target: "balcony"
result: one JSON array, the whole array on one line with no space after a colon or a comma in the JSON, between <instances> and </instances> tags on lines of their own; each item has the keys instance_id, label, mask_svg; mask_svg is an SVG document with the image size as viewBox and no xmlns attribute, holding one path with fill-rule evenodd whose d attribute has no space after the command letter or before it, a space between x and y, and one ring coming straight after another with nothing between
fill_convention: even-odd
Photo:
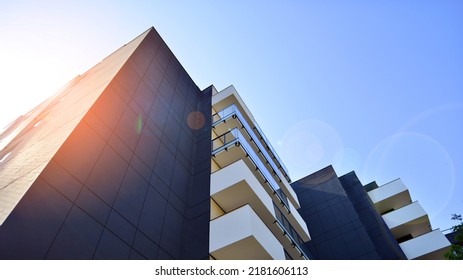
<instances>
[{"instance_id":1,"label":"balcony","mask_svg":"<svg viewBox=\"0 0 463 280\"><path fill-rule=\"evenodd\" d=\"M304 241L310 241L310 236L304 221L292 204L288 200L284 193L280 188L278 184L263 163L237 128L235 128L220 136L212 141L213 147L212 155L216 163L222 167L226 167L212 174L212 179L216 173L220 173L225 174L225 169L229 168L236 162L241 161L245 163L248 171L243 170L243 174L249 174L249 170L269 196L280 208L283 213L286 213L288 219L297 231ZM240 174L240 171L234 171L231 177L235 176L238 179L242 180L244 175ZM223 182L235 182L233 181L226 181L232 179L230 178ZM230 187L235 184L229 183ZM249 183L255 180L248 180ZM243 200L239 203L245 203ZM213 190L214 194L217 191Z\"/></svg>"},{"instance_id":2,"label":"balcony","mask_svg":"<svg viewBox=\"0 0 463 280\"><path fill-rule=\"evenodd\" d=\"M288 172L286 168L266 137L265 135L257 124L253 123L254 127L255 128L251 128L248 121L240 111L237 105L233 104L227 107L213 115L212 122L214 127L221 123L231 119L235 119L238 118L239 124L241 126L250 132L255 140L259 139L265 147L267 151L267 156L273 159L277 163L278 167L283 174L287 181L291 181L288 175Z\"/></svg>"},{"instance_id":3,"label":"balcony","mask_svg":"<svg viewBox=\"0 0 463 280\"><path fill-rule=\"evenodd\" d=\"M296 257L307 254L306 250L301 248L304 242L310 240L310 238L304 222L296 210L290 214L287 214L288 218L282 213L274 203L270 195L264 188L243 160L238 161L216 172L211 175L211 197L220 207L224 212L230 212L247 204L249 204L262 221L267 225L272 233L278 237L283 234L281 231L288 233L294 238L293 242L288 242L288 247L293 244L298 245L297 249L299 252ZM280 241L284 242L286 238L281 238ZM299 236L305 236L304 240ZM280 223L276 224L278 220ZM291 220L292 224L288 221Z\"/></svg>"},{"instance_id":4,"label":"balcony","mask_svg":"<svg viewBox=\"0 0 463 280\"><path fill-rule=\"evenodd\" d=\"M398 179L367 192L374 205L377 211L382 215L386 213L391 210L400 208L411 203L411 198L409 192L407 188L400 179Z\"/></svg>"},{"instance_id":5,"label":"balcony","mask_svg":"<svg viewBox=\"0 0 463 280\"><path fill-rule=\"evenodd\" d=\"M225 167L243 158L250 168L254 169L256 178L259 178L261 183L270 187L271 191L280 201L280 203L289 213L290 209L288 200L283 191L280 191L280 187L263 163L244 137L237 128L235 128L212 140L212 155L217 164L221 167Z\"/></svg>"},{"instance_id":6,"label":"balcony","mask_svg":"<svg viewBox=\"0 0 463 280\"><path fill-rule=\"evenodd\" d=\"M291 254L293 259L297 259L297 256L307 260L310 259L314 259L311 253L305 244L305 241L299 235L295 229L291 224L286 218L284 214L280 211L276 205L274 205L276 217L277 219L275 223L279 228L282 231L283 235L290 246L294 247L298 255L296 256ZM280 240L282 239L284 238L280 238Z\"/></svg>"},{"instance_id":7,"label":"balcony","mask_svg":"<svg viewBox=\"0 0 463 280\"><path fill-rule=\"evenodd\" d=\"M229 259L236 260L240 259L269 260L273 259L278 260L284 260L285 256L283 248L279 242L248 204L242 207L211 221L210 226L210 254L216 259Z\"/></svg>"},{"instance_id":8,"label":"balcony","mask_svg":"<svg viewBox=\"0 0 463 280\"><path fill-rule=\"evenodd\" d=\"M271 197L264 188L243 160L238 160L238 161L216 172L211 175L211 198L226 212L230 212L247 204L249 204L252 208L264 222L266 224L272 224L275 220L273 202Z\"/></svg>"},{"instance_id":9,"label":"balcony","mask_svg":"<svg viewBox=\"0 0 463 280\"><path fill-rule=\"evenodd\" d=\"M412 237L419 236L430 231L431 227L429 219L425 211L417 201L413 203L408 205L383 215L382 217L396 239L401 238L405 236L410 236Z\"/></svg>"},{"instance_id":10,"label":"balcony","mask_svg":"<svg viewBox=\"0 0 463 280\"><path fill-rule=\"evenodd\" d=\"M234 103L212 116L213 122L212 126L217 135L224 134L232 128L238 128L243 134L241 135L247 135L246 140L250 143L254 143L248 147L254 146L253 150L254 150L262 162L265 162L268 166L269 171L273 174L276 180L288 195L288 197L295 206L299 208L299 202L296 195L293 190L289 185L290 179L285 168L266 138L257 126L253 129L249 124L244 115L240 111L238 107Z\"/></svg>"},{"instance_id":11,"label":"balcony","mask_svg":"<svg viewBox=\"0 0 463 280\"><path fill-rule=\"evenodd\" d=\"M408 259L443 259L443 255L449 248L451 244L443 234L439 230L435 230L399 244Z\"/></svg>"}]
</instances>

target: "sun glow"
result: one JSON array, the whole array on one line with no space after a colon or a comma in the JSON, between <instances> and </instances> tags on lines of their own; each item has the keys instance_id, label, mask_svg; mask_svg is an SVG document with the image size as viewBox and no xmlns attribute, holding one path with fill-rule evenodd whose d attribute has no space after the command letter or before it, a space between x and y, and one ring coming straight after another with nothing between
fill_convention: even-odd
<instances>
[{"instance_id":1,"label":"sun glow","mask_svg":"<svg viewBox=\"0 0 463 280\"><path fill-rule=\"evenodd\" d=\"M5 40L0 47L0 131L19 116L25 114L47 98L54 94L71 79L87 70L99 60L98 55L89 54L87 50L70 39L43 32L36 33L32 32L27 35L9 32L5 36Z\"/></svg>"},{"instance_id":2,"label":"sun glow","mask_svg":"<svg viewBox=\"0 0 463 280\"><path fill-rule=\"evenodd\" d=\"M0 93L2 97L2 101L0 105L0 124L1 128L5 127L9 123L34 107L42 101L56 92L66 81L70 79L67 71L62 71L67 67L55 57L42 51L44 50L18 49L13 50L3 50L0 55L1 66L0 67L0 76L3 80L0 84Z\"/></svg>"}]
</instances>

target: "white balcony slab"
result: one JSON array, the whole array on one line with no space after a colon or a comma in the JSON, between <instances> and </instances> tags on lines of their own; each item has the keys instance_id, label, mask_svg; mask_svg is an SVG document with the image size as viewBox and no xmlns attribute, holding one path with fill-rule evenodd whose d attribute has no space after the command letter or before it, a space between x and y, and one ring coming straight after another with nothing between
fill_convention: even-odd
<instances>
[{"instance_id":1,"label":"white balcony slab","mask_svg":"<svg viewBox=\"0 0 463 280\"><path fill-rule=\"evenodd\" d=\"M408 259L443 259L443 255L449 248L451 244L450 243L440 230L435 230L417 237L407 241L399 244Z\"/></svg>"},{"instance_id":2,"label":"white balcony slab","mask_svg":"<svg viewBox=\"0 0 463 280\"><path fill-rule=\"evenodd\" d=\"M411 202L411 198L409 192L407 188L400 179L398 179L391 182L381 186L368 192L368 194L374 205L377 211L381 214L391 209L397 209L403 207Z\"/></svg>"},{"instance_id":3,"label":"white balcony slab","mask_svg":"<svg viewBox=\"0 0 463 280\"><path fill-rule=\"evenodd\" d=\"M399 238L410 234L412 236L418 236L431 231L431 227L429 219L425 211L417 201L408 205L383 215L382 217L386 224L390 229L395 238Z\"/></svg>"},{"instance_id":4,"label":"white balcony slab","mask_svg":"<svg viewBox=\"0 0 463 280\"><path fill-rule=\"evenodd\" d=\"M225 212L229 212L247 204L251 205L252 207L265 222L269 224L273 223L276 218L274 212L272 200L270 196L243 160L238 160L232 164L216 172L211 175L211 187L210 194L212 198Z\"/></svg>"},{"instance_id":5,"label":"white balcony slab","mask_svg":"<svg viewBox=\"0 0 463 280\"><path fill-rule=\"evenodd\" d=\"M273 206L272 197L274 197L273 191L267 185L266 189L256 178L256 174L251 171L246 163L242 160L239 160L215 172L211 176L211 196L218 204L223 209L227 212L247 204L251 205L252 207L265 223L270 225L276 220L275 213ZM309 242L310 238L309 231L305 222L290 201L289 206L290 212L288 215L285 208L281 207L281 211L287 214L286 217L302 239Z\"/></svg>"},{"instance_id":6,"label":"white balcony slab","mask_svg":"<svg viewBox=\"0 0 463 280\"><path fill-rule=\"evenodd\" d=\"M249 205L246 205L242 207L211 221L210 226L210 254L217 259L223 259L248 260L252 259L256 260L284 260L285 258L283 247L280 243Z\"/></svg>"}]
</instances>

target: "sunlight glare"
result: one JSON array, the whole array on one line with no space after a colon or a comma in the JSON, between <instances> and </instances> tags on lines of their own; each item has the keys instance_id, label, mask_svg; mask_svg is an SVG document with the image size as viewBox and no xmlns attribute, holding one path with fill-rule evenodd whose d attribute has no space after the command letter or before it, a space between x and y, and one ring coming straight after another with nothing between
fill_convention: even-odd
<instances>
[{"instance_id":1,"label":"sunlight glare","mask_svg":"<svg viewBox=\"0 0 463 280\"><path fill-rule=\"evenodd\" d=\"M2 62L0 68L0 76L3 80L0 84L0 92L3 102L0 103L0 128L4 128L19 116L25 114L47 98L51 96L67 82L79 73L75 67L69 66L72 60L67 60L60 59L65 54L52 53L53 49L48 50L39 48L28 48L10 49L6 48L0 54L0 61Z\"/></svg>"}]
</instances>

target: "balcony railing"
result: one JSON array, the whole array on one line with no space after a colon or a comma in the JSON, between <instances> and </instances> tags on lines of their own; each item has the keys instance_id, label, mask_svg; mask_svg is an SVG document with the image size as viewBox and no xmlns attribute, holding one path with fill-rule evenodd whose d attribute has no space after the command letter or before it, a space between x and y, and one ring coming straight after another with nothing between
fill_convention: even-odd
<instances>
[{"instance_id":1,"label":"balcony railing","mask_svg":"<svg viewBox=\"0 0 463 280\"><path fill-rule=\"evenodd\" d=\"M280 166L284 171L289 182L291 182L290 178L289 177L289 173L283 162L275 151L271 145L269 140L267 139L265 135L262 131L258 124L255 124L255 129L259 135L265 142L267 144L268 148L277 160Z\"/></svg>"},{"instance_id":2,"label":"balcony railing","mask_svg":"<svg viewBox=\"0 0 463 280\"><path fill-rule=\"evenodd\" d=\"M232 104L221 111L217 113L212 116L212 127L216 126L220 123L232 118L237 118L243 127L250 137L251 141L253 141L261 152L266 160L268 162L275 173L280 179L283 178L290 182L290 179L288 175L287 176L288 172L279 158L277 154L273 149L269 142L258 126L256 124L255 129L260 137L257 136L253 130L235 104ZM267 149L273 154L275 159L284 171L286 176L283 175L280 170L275 164L273 158L268 154ZM256 139L260 139L259 138L264 140L266 144L267 148L268 149L264 148L261 142Z\"/></svg>"},{"instance_id":3,"label":"balcony railing","mask_svg":"<svg viewBox=\"0 0 463 280\"><path fill-rule=\"evenodd\" d=\"M288 213L291 213L290 209L288 199L284 193L280 188L278 184L255 152L249 144L244 136L240 132L237 128L235 128L212 140L212 156L216 156L220 152L228 150L228 148L235 146L241 146L249 158L265 180L264 185L269 185L274 194L278 197L283 206L287 209Z\"/></svg>"},{"instance_id":4,"label":"balcony railing","mask_svg":"<svg viewBox=\"0 0 463 280\"><path fill-rule=\"evenodd\" d=\"M275 213L277 218L276 222L286 235L291 241L292 243L298 250L305 259L313 259L313 256L307 247L302 239L283 214L274 204Z\"/></svg>"}]
</instances>

